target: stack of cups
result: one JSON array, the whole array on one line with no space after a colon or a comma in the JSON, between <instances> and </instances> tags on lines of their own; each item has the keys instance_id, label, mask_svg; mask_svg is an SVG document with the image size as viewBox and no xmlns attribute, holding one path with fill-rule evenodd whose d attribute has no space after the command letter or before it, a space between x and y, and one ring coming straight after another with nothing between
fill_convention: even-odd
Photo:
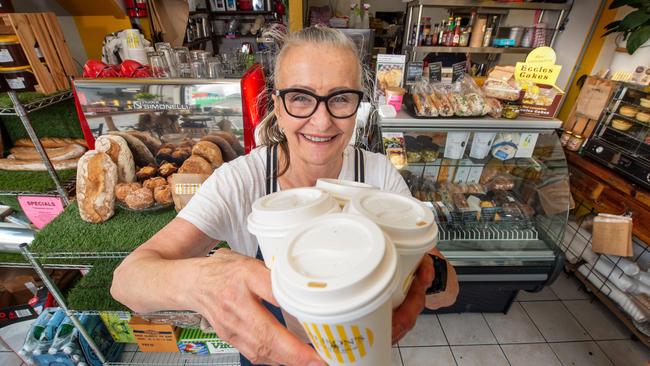
<instances>
[{"instance_id":1,"label":"stack of cups","mask_svg":"<svg viewBox=\"0 0 650 366\"><path fill-rule=\"evenodd\" d=\"M368 190L376 190L377 188L368 184L351 181L321 178L317 180L316 187L328 192L336 199L342 209L346 206L349 201L353 198Z\"/></svg>"},{"instance_id":2,"label":"stack of cups","mask_svg":"<svg viewBox=\"0 0 650 366\"><path fill-rule=\"evenodd\" d=\"M398 285L397 257L395 247L378 226L367 218L357 215L334 213L312 220L290 234L286 245L281 248L277 263L271 273L273 293L282 308L298 319L320 356L330 365L349 365L366 366L389 365L391 358L391 320L392 316L391 297Z\"/></svg>"},{"instance_id":3,"label":"stack of cups","mask_svg":"<svg viewBox=\"0 0 650 366\"><path fill-rule=\"evenodd\" d=\"M362 215L370 219L382 229L395 245L399 259L399 287L393 297L393 306L397 307L403 302L410 287L417 269L423 256L437 244L438 238L438 231L432 211L419 201L412 198L393 193L377 191L370 191L354 197L346 207L346 212Z\"/></svg>"}]
</instances>

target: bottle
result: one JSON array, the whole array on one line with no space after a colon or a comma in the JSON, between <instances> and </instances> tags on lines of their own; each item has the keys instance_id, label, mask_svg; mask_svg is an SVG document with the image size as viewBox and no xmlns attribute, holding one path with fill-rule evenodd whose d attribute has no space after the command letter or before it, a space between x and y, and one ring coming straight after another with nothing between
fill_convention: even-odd
<instances>
[{"instance_id":1,"label":"bottle","mask_svg":"<svg viewBox=\"0 0 650 366\"><path fill-rule=\"evenodd\" d=\"M435 23L434 27L432 29L431 45L434 46L438 45L439 33L439 23Z\"/></svg>"},{"instance_id":2,"label":"bottle","mask_svg":"<svg viewBox=\"0 0 650 366\"><path fill-rule=\"evenodd\" d=\"M57 330L66 316L63 309L59 309L53 315L48 322L39 339L39 343L33 351L33 355L47 354L57 332Z\"/></svg>"},{"instance_id":3,"label":"bottle","mask_svg":"<svg viewBox=\"0 0 650 366\"><path fill-rule=\"evenodd\" d=\"M469 43L469 47L481 47L483 43L484 35L486 30L487 18L483 16L479 16L476 20L471 29L471 34Z\"/></svg>"},{"instance_id":4,"label":"bottle","mask_svg":"<svg viewBox=\"0 0 650 366\"><path fill-rule=\"evenodd\" d=\"M20 356L24 359L28 359L28 357L38 345L41 337L49 320L50 320L54 313L45 309L39 316L28 332L28 333L23 346L18 352Z\"/></svg>"},{"instance_id":5,"label":"bottle","mask_svg":"<svg viewBox=\"0 0 650 366\"><path fill-rule=\"evenodd\" d=\"M419 33L419 38L417 44L419 46L423 46L424 42L424 30L425 24L424 26L425 18L426 17L422 17L420 22Z\"/></svg>"},{"instance_id":6,"label":"bottle","mask_svg":"<svg viewBox=\"0 0 650 366\"><path fill-rule=\"evenodd\" d=\"M446 26L445 20L442 20L441 23L438 33L438 39L437 43L439 46L443 46L444 44L444 38Z\"/></svg>"},{"instance_id":7,"label":"bottle","mask_svg":"<svg viewBox=\"0 0 650 366\"><path fill-rule=\"evenodd\" d=\"M491 21L489 25L486 29L484 37L482 46L485 47L490 47L492 39L492 34L495 28L496 28L497 20L497 16L493 16Z\"/></svg>"},{"instance_id":8,"label":"bottle","mask_svg":"<svg viewBox=\"0 0 650 366\"><path fill-rule=\"evenodd\" d=\"M459 46L461 29L460 23L461 25L461 18L457 16L456 21L454 31L453 31L452 46L455 47Z\"/></svg>"},{"instance_id":9,"label":"bottle","mask_svg":"<svg viewBox=\"0 0 650 366\"><path fill-rule=\"evenodd\" d=\"M443 40L444 46L451 46L451 42L453 38L453 30L455 26L454 18L453 17L449 17L448 24L448 26L443 37Z\"/></svg>"},{"instance_id":10,"label":"bottle","mask_svg":"<svg viewBox=\"0 0 650 366\"><path fill-rule=\"evenodd\" d=\"M459 41L459 46L462 47L467 47L468 45L470 35L469 28L470 27L463 27L461 30Z\"/></svg>"},{"instance_id":11,"label":"bottle","mask_svg":"<svg viewBox=\"0 0 650 366\"><path fill-rule=\"evenodd\" d=\"M57 330L51 345L48 351L49 354L54 355L61 350L62 350L64 345L68 343L74 338L75 334L75 329L74 325L69 317L66 317Z\"/></svg>"},{"instance_id":12,"label":"bottle","mask_svg":"<svg viewBox=\"0 0 650 366\"><path fill-rule=\"evenodd\" d=\"M423 45L431 45L430 37L431 31L431 26L430 17L425 17L424 19L423 34Z\"/></svg>"}]
</instances>

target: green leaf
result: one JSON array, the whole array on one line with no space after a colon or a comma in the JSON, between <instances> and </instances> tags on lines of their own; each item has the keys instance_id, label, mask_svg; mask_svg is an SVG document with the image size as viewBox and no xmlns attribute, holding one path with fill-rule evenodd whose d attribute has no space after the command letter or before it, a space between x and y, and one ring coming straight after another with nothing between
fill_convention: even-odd
<instances>
[{"instance_id":1,"label":"green leaf","mask_svg":"<svg viewBox=\"0 0 650 366\"><path fill-rule=\"evenodd\" d=\"M621 22L620 20L609 23L605 27L605 29L609 30L614 28L618 27Z\"/></svg>"},{"instance_id":2,"label":"green leaf","mask_svg":"<svg viewBox=\"0 0 650 366\"><path fill-rule=\"evenodd\" d=\"M620 26L629 29L633 29L642 25L650 20L650 14L649 14L642 10L638 10L629 14L621 21Z\"/></svg>"},{"instance_id":3,"label":"green leaf","mask_svg":"<svg viewBox=\"0 0 650 366\"><path fill-rule=\"evenodd\" d=\"M609 35L609 34L621 32L617 29L611 29L604 33L601 37L605 37Z\"/></svg>"},{"instance_id":4,"label":"green leaf","mask_svg":"<svg viewBox=\"0 0 650 366\"><path fill-rule=\"evenodd\" d=\"M631 33L627 41L626 47L629 54L633 54L638 48L647 42L650 38L650 25L646 25Z\"/></svg>"},{"instance_id":5,"label":"green leaf","mask_svg":"<svg viewBox=\"0 0 650 366\"><path fill-rule=\"evenodd\" d=\"M621 7L627 5L636 8L640 8L645 5L645 1L643 0L614 0L610 6L609 5L609 9L613 9Z\"/></svg>"}]
</instances>

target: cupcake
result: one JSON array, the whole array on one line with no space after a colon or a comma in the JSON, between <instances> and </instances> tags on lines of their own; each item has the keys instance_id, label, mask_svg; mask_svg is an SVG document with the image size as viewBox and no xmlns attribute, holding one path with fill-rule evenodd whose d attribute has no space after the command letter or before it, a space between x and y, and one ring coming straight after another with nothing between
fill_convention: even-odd
<instances>
[{"instance_id":1,"label":"cupcake","mask_svg":"<svg viewBox=\"0 0 650 366\"><path fill-rule=\"evenodd\" d=\"M625 120L619 119L613 119L611 122L612 127L615 129L622 131L626 131L630 129L632 127L633 123Z\"/></svg>"},{"instance_id":2,"label":"cupcake","mask_svg":"<svg viewBox=\"0 0 650 366\"><path fill-rule=\"evenodd\" d=\"M619 110L619 114L620 114L627 117L636 117L634 116L638 113L638 109L628 106L622 106Z\"/></svg>"},{"instance_id":3,"label":"cupcake","mask_svg":"<svg viewBox=\"0 0 650 366\"><path fill-rule=\"evenodd\" d=\"M646 112L638 112L636 115L636 119L641 122L646 123L650 122L650 113Z\"/></svg>"}]
</instances>

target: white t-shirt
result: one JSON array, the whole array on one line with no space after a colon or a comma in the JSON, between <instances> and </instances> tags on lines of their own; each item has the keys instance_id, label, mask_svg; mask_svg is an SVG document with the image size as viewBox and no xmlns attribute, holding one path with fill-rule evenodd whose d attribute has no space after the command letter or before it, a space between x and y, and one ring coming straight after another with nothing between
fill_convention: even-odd
<instances>
[{"instance_id":1,"label":"white t-shirt","mask_svg":"<svg viewBox=\"0 0 650 366\"><path fill-rule=\"evenodd\" d=\"M266 147L259 147L248 154L223 165L208 178L188 204L178 215L194 225L204 233L214 239L226 241L233 251L253 257L257 254L258 243L255 237L247 231L247 219L254 201L265 195ZM365 182L382 190L410 196L410 191L399 173L385 156L381 154L364 151L365 167ZM343 164L338 178L344 180L354 180L354 148L350 146L345 148Z\"/></svg>"}]
</instances>

